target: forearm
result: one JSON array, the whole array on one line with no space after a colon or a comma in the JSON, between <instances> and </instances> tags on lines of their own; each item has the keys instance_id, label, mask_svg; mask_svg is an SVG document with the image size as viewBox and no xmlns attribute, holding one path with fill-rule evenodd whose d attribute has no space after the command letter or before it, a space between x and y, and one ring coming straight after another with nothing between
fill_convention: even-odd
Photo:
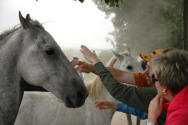
<instances>
[{"instance_id":1,"label":"forearm","mask_svg":"<svg viewBox=\"0 0 188 125\"><path fill-rule=\"evenodd\" d=\"M155 113L152 113L152 114L150 112L148 113L148 120L147 120L147 125L150 125L150 124L152 125L156 125L154 124L155 123L157 122L158 117L155 116ZM148 124L149 122L150 124ZM152 122L153 124L151 124Z\"/></svg>"},{"instance_id":2,"label":"forearm","mask_svg":"<svg viewBox=\"0 0 188 125\"><path fill-rule=\"evenodd\" d=\"M113 76L118 82L130 84L135 85L134 74L130 72L127 72L116 69L109 67L107 67L107 68ZM93 73L97 75L98 75L94 66L90 65L91 69L90 67L92 73Z\"/></svg>"},{"instance_id":3,"label":"forearm","mask_svg":"<svg viewBox=\"0 0 188 125\"><path fill-rule=\"evenodd\" d=\"M147 118L147 114L137 109L130 107L124 103L118 102L117 105L117 109L115 110L119 111L129 114L135 115L136 116L143 120Z\"/></svg>"},{"instance_id":4,"label":"forearm","mask_svg":"<svg viewBox=\"0 0 188 125\"><path fill-rule=\"evenodd\" d=\"M135 85L134 74L135 73L123 71L109 67L107 67L107 68L113 76L118 82L124 83L131 84Z\"/></svg>"},{"instance_id":5,"label":"forearm","mask_svg":"<svg viewBox=\"0 0 188 125\"><path fill-rule=\"evenodd\" d=\"M149 103L152 98L157 94L155 89L151 88L139 88L131 86L128 86L124 84L119 83L116 79L115 80L111 73L107 70L106 69L102 63L97 63L95 66L96 70L100 77L102 81L102 82L111 95L118 100L124 103L125 103L130 106L140 110L144 112L147 112Z\"/></svg>"},{"instance_id":6,"label":"forearm","mask_svg":"<svg viewBox=\"0 0 188 125\"><path fill-rule=\"evenodd\" d=\"M123 83L131 84L135 84L135 82L134 73L122 71L117 69L115 69L111 67L107 67L107 68L113 76L114 77L120 82ZM80 66L76 68L81 72L88 73L90 73L91 72L97 75L99 74L97 73L95 68L94 65L88 64L84 62L78 61L73 61L71 62L73 66L79 65Z\"/></svg>"}]
</instances>

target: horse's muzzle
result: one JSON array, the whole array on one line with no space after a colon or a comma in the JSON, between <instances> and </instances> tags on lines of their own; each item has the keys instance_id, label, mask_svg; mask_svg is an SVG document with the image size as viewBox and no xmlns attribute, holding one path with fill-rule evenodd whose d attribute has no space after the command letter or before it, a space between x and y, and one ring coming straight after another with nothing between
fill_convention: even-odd
<instances>
[{"instance_id":1,"label":"horse's muzzle","mask_svg":"<svg viewBox=\"0 0 188 125\"><path fill-rule=\"evenodd\" d=\"M84 88L76 92L69 92L69 94L65 96L65 97L64 101L66 106L70 108L77 108L83 105L88 95L88 92L86 88Z\"/></svg>"}]
</instances>

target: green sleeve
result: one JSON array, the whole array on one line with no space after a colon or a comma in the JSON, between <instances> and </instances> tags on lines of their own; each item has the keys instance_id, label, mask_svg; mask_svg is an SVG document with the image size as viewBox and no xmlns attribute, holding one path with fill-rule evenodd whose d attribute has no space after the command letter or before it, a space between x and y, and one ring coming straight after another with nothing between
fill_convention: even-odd
<instances>
[{"instance_id":1,"label":"green sleeve","mask_svg":"<svg viewBox=\"0 0 188 125\"><path fill-rule=\"evenodd\" d=\"M156 89L154 88L138 88L134 86L130 86L125 84L119 83L112 75L104 66L101 62L98 62L98 63L94 65L96 69L96 71L100 77L104 85L111 95L118 100L124 103L125 103L130 106L140 110L144 112L148 112L148 107L151 100L157 93Z\"/></svg>"}]
</instances>

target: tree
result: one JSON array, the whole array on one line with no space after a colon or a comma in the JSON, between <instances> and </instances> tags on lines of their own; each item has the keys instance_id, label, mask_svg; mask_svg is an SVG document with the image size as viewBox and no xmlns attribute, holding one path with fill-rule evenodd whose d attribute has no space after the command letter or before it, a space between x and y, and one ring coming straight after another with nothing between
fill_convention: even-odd
<instances>
[{"instance_id":1,"label":"tree","mask_svg":"<svg viewBox=\"0 0 188 125\"><path fill-rule=\"evenodd\" d=\"M111 34L114 38L114 42L113 40L109 41L114 45L114 47L119 50L124 49L125 44L131 48L132 52L136 55L141 52L150 52L154 50L154 49L163 48L175 47L176 48L183 49L185 45L188 46L184 40L186 40L185 34L187 34L185 26L185 21L183 22L183 2L185 2L184 9L186 9L185 5L188 1L186 0L147 0L133 0L117 1L118 7L112 7L107 4L106 0L93 0L97 6L100 10L106 13L107 17L112 18L112 22L114 26L115 30ZM184 10L184 19L187 20L185 15L187 11ZM107 0L110 1L115 1L113 0Z\"/></svg>"},{"instance_id":2,"label":"tree","mask_svg":"<svg viewBox=\"0 0 188 125\"><path fill-rule=\"evenodd\" d=\"M118 8L112 8L107 5L102 1L98 0L94 0L95 4L97 5L99 9L105 12L107 16L114 15L112 19L113 24L115 28L115 31L111 33L114 37L115 41L111 41L115 46L118 50L123 49L122 47L125 43L130 47L135 54L142 52L150 52L155 49L162 48L174 47L179 48L183 48L183 20L182 22L183 16L183 0L131 0L121 1Z\"/></svg>"},{"instance_id":3,"label":"tree","mask_svg":"<svg viewBox=\"0 0 188 125\"><path fill-rule=\"evenodd\" d=\"M105 4L109 5L111 7L118 7L119 5L119 0L104 0ZM83 0L78 0L82 3L85 1ZM103 0L101 0L101 1L102 1Z\"/></svg>"},{"instance_id":4,"label":"tree","mask_svg":"<svg viewBox=\"0 0 188 125\"><path fill-rule=\"evenodd\" d=\"M184 12L183 13L184 17L183 15L184 23L184 49L187 50L188 50L188 1L186 0L184 0Z\"/></svg>"}]
</instances>

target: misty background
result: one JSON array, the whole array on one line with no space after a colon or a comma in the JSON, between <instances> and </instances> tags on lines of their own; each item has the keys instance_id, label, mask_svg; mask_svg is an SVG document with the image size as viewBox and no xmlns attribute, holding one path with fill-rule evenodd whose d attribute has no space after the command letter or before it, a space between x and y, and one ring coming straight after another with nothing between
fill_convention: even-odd
<instances>
[{"instance_id":1,"label":"misty background","mask_svg":"<svg viewBox=\"0 0 188 125\"><path fill-rule=\"evenodd\" d=\"M123 45L126 44L130 47L132 51L135 55L141 52L150 52L156 49L161 48L170 48L170 47L182 49L183 47L183 0L124 0L120 1L119 8L111 8L104 3L104 1L94 0L100 10L106 13L107 16L115 13L115 17L111 19L115 30L110 34L115 38L111 41L116 49L124 49Z\"/></svg>"},{"instance_id":2,"label":"misty background","mask_svg":"<svg viewBox=\"0 0 188 125\"><path fill-rule=\"evenodd\" d=\"M104 0L86 0L82 3L78 2L80 1L70 0L0 0L0 33L19 24L18 13L19 9L22 13L22 15L30 14L31 18L35 19L42 23L46 30L53 36L64 52L67 57L71 60L75 56L79 57L81 60L85 60L79 51L81 45L83 44L96 51L102 61L105 63L112 57L112 50L123 52L125 49L130 48L132 55L136 57L141 53L149 53L160 48L176 48L183 49L183 0L120 0L119 7L110 7L105 4ZM90 80L92 76L85 79Z\"/></svg>"},{"instance_id":3,"label":"misty background","mask_svg":"<svg viewBox=\"0 0 188 125\"><path fill-rule=\"evenodd\" d=\"M135 56L142 52L149 53L156 49L163 48L168 48L173 47L183 49L183 0L120 0L119 7L110 7L105 4L103 0L85 0L83 4L78 1L72 0L61 1L57 0L26 0L0 0L0 15L1 19L0 24L0 32L19 24L18 15L19 9L25 16L28 12L32 18L37 20L42 23L45 28L56 40L60 46L63 50L67 50L79 56L80 55L79 51L80 45L84 44L91 49L96 50L100 53L104 51L109 51L113 50L120 51L124 51L127 47L130 48L132 54ZM73 49L79 52L73 52L72 49Z\"/></svg>"},{"instance_id":4,"label":"misty background","mask_svg":"<svg viewBox=\"0 0 188 125\"><path fill-rule=\"evenodd\" d=\"M46 30L55 38L59 45L63 48L79 48L81 44L85 44L91 48L96 49L107 49L112 48L111 44L106 42L106 37L109 36L109 32L113 31L113 26L110 20L105 18L105 13L99 10L93 2L87 1L83 4L76 2L72 0L66 0L61 1L57 0L38 0L40 1L32 0L0 0L0 15L1 19L0 24L0 32L5 30L11 28L19 23L18 12L21 11L23 16L29 13L31 17L35 20L37 20L42 23Z\"/></svg>"}]
</instances>

